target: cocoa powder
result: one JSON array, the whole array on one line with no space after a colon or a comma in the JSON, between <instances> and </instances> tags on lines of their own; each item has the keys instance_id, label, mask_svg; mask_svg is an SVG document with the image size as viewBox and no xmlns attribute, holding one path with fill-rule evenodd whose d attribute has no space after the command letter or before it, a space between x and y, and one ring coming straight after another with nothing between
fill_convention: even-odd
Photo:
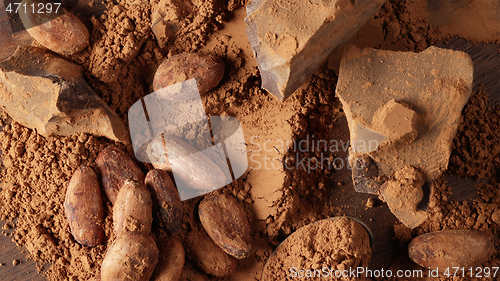
<instances>
[{"instance_id":1,"label":"cocoa powder","mask_svg":"<svg viewBox=\"0 0 500 281\"><path fill-rule=\"evenodd\" d=\"M310 225L301 228L291 235L276 249L276 253L270 257L263 273L262 280L294 280L299 274L305 276L304 280L318 280L325 277L324 268L330 270L326 273L327 279L334 280L335 276L339 276L338 272L351 268L365 267L369 265L371 255L370 240L367 232L360 224L345 218L340 218L337 220L322 220ZM337 280L363 280L361 279L345 277ZM305 270L300 274L298 270Z\"/></svg>"},{"instance_id":2,"label":"cocoa powder","mask_svg":"<svg viewBox=\"0 0 500 281\"><path fill-rule=\"evenodd\" d=\"M51 264L45 273L50 280L59 280L63 277L69 280L75 280L83 278L89 278L98 272L106 247L100 246L89 248L82 246L75 241L71 234L68 223L64 216L63 204L67 187L71 176L80 164L86 164L92 167L98 152L110 143L109 141L82 134L69 137L53 137L46 139L32 131L15 123L7 125L0 134L3 152L2 156L4 168L2 172L2 199L4 203L0 212L2 220L10 221L16 228L12 236L14 242L20 246L24 246L28 250L30 258L36 261L40 271L45 263ZM110 237L110 233L112 221L108 215L105 222L105 229L106 237Z\"/></svg>"}]
</instances>

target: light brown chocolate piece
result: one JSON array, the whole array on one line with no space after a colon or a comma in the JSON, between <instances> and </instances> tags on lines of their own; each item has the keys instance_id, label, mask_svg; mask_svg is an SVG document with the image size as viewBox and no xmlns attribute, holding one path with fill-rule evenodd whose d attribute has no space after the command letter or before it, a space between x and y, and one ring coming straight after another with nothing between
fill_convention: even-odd
<instances>
[{"instance_id":1,"label":"light brown chocolate piece","mask_svg":"<svg viewBox=\"0 0 500 281\"><path fill-rule=\"evenodd\" d=\"M407 144L413 142L417 136L416 124L417 120L417 114L407 106L399 102L392 100L380 107L375 113L373 119L373 124L376 130L380 132L387 137L389 143L399 142L403 142Z\"/></svg>"},{"instance_id":2,"label":"light brown chocolate piece","mask_svg":"<svg viewBox=\"0 0 500 281\"><path fill-rule=\"evenodd\" d=\"M470 95L473 77L473 67L472 60L466 53L432 47L420 53L398 52L370 49L359 49L351 45L346 50L341 63L340 74L336 92L342 103L349 125L351 139L350 162L352 167L359 158L370 158L376 167L369 170L378 170L376 175L371 175L371 181L375 183L382 177L393 178L395 173L407 166L413 166L422 171L427 181L431 181L438 177L447 167L451 151L451 143L456 133L462 110ZM387 128L386 116L398 115L403 118L395 128ZM369 179L355 182L356 191L366 192L365 186L370 185ZM380 193L378 189L371 189L370 193Z\"/></svg>"},{"instance_id":3,"label":"light brown chocolate piece","mask_svg":"<svg viewBox=\"0 0 500 281\"><path fill-rule=\"evenodd\" d=\"M180 0L150 0L151 8L151 27L160 48L164 48L167 44L172 38L178 28L177 23L186 16L186 9L184 1Z\"/></svg>"},{"instance_id":4,"label":"light brown chocolate piece","mask_svg":"<svg viewBox=\"0 0 500 281\"><path fill-rule=\"evenodd\" d=\"M417 208L418 203L423 199L424 194L422 188L425 181L423 174L416 169L410 166L408 166L395 173L395 179L386 181L381 187L380 191L383 201L387 203L392 213L406 226L411 229L415 228L426 220L427 216L426 212L418 209Z\"/></svg>"},{"instance_id":5,"label":"light brown chocolate piece","mask_svg":"<svg viewBox=\"0 0 500 281\"><path fill-rule=\"evenodd\" d=\"M156 38L158 45L160 48L164 48L167 44L169 40L173 37L174 33L166 20L162 19L161 19L153 25L151 27L154 34Z\"/></svg>"},{"instance_id":6,"label":"light brown chocolate piece","mask_svg":"<svg viewBox=\"0 0 500 281\"><path fill-rule=\"evenodd\" d=\"M360 0L356 1L340 0L331 1L307 0L299 0L290 5L289 1L279 0L254 0L247 8L247 34L251 45L255 53L262 77L262 87L275 95L280 99L286 99L305 82L321 67L330 54L352 37L363 25L377 13L386 0Z\"/></svg>"},{"instance_id":7,"label":"light brown chocolate piece","mask_svg":"<svg viewBox=\"0 0 500 281\"><path fill-rule=\"evenodd\" d=\"M18 47L14 54L5 61L0 62L0 103L14 120L25 126L30 128L45 136L56 135L66 136L81 133L87 133L108 138L112 140L129 143L129 133L122 120L89 86L83 78L83 68L45 49L29 46Z\"/></svg>"}]
</instances>

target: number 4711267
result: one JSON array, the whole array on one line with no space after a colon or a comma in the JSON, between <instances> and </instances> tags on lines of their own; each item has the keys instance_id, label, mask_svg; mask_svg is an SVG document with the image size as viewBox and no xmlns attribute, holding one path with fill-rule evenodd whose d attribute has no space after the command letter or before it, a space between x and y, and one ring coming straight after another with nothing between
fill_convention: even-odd
<instances>
[{"instance_id":1,"label":"number 4711267","mask_svg":"<svg viewBox=\"0 0 500 281\"><path fill-rule=\"evenodd\" d=\"M9 13L16 13L20 12L29 13L36 13L40 14L49 13L57 13L61 5L61 3L33 3L30 5L18 3L9 3L7 7L6 6L6 11Z\"/></svg>"}]
</instances>

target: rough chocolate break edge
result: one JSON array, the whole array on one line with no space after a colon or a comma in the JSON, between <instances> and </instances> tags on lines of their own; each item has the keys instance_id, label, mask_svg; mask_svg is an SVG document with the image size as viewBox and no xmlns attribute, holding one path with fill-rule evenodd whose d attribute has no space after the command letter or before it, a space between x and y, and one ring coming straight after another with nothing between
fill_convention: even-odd
<instances>
[{"instance_id":1,"label":"rough chocolate break edge","mask_svg":"<svg viewBox=\"0 0 500 281\"><path fill-rule=\"evenodd\" d=\"M254 0L247 8L246 31L260 70L262 78L262 87L282 100L289 96L310 78L312 74L318 70L325 61L338 47L346 42L370 19L378 12L386 0L359 0L355 1L341 0L328 1L310 0L299 0L290 5L288 1L280 0Z\"/></svg>"},{"instance_id":2,"label":"rough chocolate break edge","mask_svg":"<svg viewBox=\"0 0 500 281\"><path fill-rule=\"evenodd\" d=\"M351 45L346 50L342 59L336 93L342 103L349 125L351 140L351 147L349 153L350 163L353 168L353 181L356 192L379 194L381 187L389 180L394 180L395 173L409 166L416 168L424 174L425 180L424 188L446 170L451 152L451 145L459 124L462 110L471 93L473 77L473 66L471 58L466 53L432 47L420 53L390 51L370 49L359 49ZM393 127L381 128L380 113L387 108L387 104L402 104L417 115L412 121L404 117L397 121L398 115L389 120ZM411 138L405 138L397 134L399 126L409 126L403 131L412 133ZM375 139L377 146L368 145ZM416 134L411 129L416 130Z\"/></svg>"}]
</instances>

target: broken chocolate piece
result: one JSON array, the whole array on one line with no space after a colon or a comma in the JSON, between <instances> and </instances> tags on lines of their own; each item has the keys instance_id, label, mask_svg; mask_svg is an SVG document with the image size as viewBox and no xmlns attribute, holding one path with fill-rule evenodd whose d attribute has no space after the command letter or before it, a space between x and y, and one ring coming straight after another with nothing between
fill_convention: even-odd
<instances>
[{"instance_id":1,"label":"broken chocolate piece","mask_svg":"<svg viewBox=\"0 0 500 281\"><path fill-rule=\"evenodd\" d=\"M317 71L332 52L348 40L370 19L377 13L386 0L360 0L356 1L340 0L331 1L309 0L302 0L294 1L292 5L288 1L280 0L255 0L247 7L247 34L258 63L262 78L262 87L283 100L293 93Z\"/></svg>"},{"instance_id":2,"label":"broken chocolate piece","mask_svg":"<svg viewBox=\"0 0 500 281\"><path fill-rule=\"evenodd\" d=\"M352 175L355 191L358 192L374 194L378 194L381 186L385 180L381 178L377 167L373 160L367 155L362 155L361 157L349 162L355 163L355 165L352 169Z\"/></svg>"},{"instance_id":3,"label":"broken chocolate piece","mask_svg":"<svg viewBox=\"0 0 500 281\"><path fill-rule=\"evenodd\" d=\"M349 125L353 147L350 151L350 159L356 159L365 153L372 158L382 176L391 177L398 171L407 166L412 166L420 168L428 180L435 180L447 167L451 151L451 143L456 133L462 110L470 95L473 77L473 66L471 58L466 53L432 47L420 53L398 52L370 49L359 49L352 46L346 49L341 65L339 79L336 92L342 103ZM395 143L388 145L394 137L391 133L381 129L377 114L392 101L398 102L407 106L418 115L418 122L403 122L403 132L417 130L418 136L410 143ZM376 149L354 149L357 144L383 139ZM409 111L408 118L414 115ZM363 133L359 132L363 127ZM371 132L372 136L367 135Z\"/></svg>"},{"instance_id":4,"label":"broken chocolate piece","mask_svg":"<svg viewBox=\"0 0 500 281\"><path fill-rule=\"evenodd\" d=\"M365 126L359 123L351 132L351 136L355 135L356 137L355 139L351 137L351 142L352 150L357 153L368 153L374 151L378 149L379 144L387 140L387 137L384 135L375 131L369 129Z\"/></svg>"},{"instance_id":5,"label":"broken chocolate piece","mask_svg":"<svg viewBox=\"0 0 500 281\"><path fill-rule=\"evenodd\" d=\"M407 144L413 142L417 136L417 130L415 129L417 114L406 105L402 103L392 100L379 108L374 114L373 121L375 128L385 136L390 143L399 142L403 142Z\"/></svg>"},{"instance_id":6,"label":"broken chocolate piece","mask_svg":"<svg viewBox=\"0 0 500 281\"><path fill-rule=\"evenodd\" d=\"M163 48L167 45L168 41L172 38L174 34L172 30L166 21L162 18L162 19L153 24L151 28L156 38L159 48Z\"/></svg>"},{"instance_id":7,"label":"broken chocolate piece","mask_svg":"<svg viewBox=\"0 0 500 281\"><path fill-rule=\"evenodd\" d=\"M342 59L336 93L342 103L350 129L352 146L349 152L350 165L354 167L357 159L369 159L374 160L367 169L353 170L353 180L357 192L380 193L394 214L408 227L414 228L426 219L426 213L417 209L418 203L422 200L424 179L432 182L447 168L451 150L451 144L460 121L461 112L471 93L473 77L473 66L471 58L466 53L432 47L420 53L398 52L370 49L360 49L353 46L347 48ZM409 167L417 167L422 174L422 184L402 182L402 177L397 175ZM391 179L387 182L381 181L383 177Z\"/></svg>"},{"instance_id":8,"label":"broken chocolate piece","mask_svg":"<svg viewBox=\"0 0 500 281\"><path fill-rule=\"evenodd\" d=\"M185 4L179 0L154 0L150 2L152 7L151 20L151 28L154 34L158 44L160 48L164 48L167 44L173 37L178 28L177 23L180 19L184 17Z\"/></svg>"},{"instance_id":9,"label":"broken chocolate piece","mask_svg":"<svg viewBox=\"0 0 500 281\"><path fill-rule=\"evenodd\" d=\"M18 48L14 54L5 61L0 62L0 103L14 120L25 126L30 128L45 136L49 136L53 134L66 136L83 132L100 136L104 136L112 140L119 141L126 143L130 142L127 130L123 122L90 87L83 78L83 68L47 50L30 46L23 46Z\"/></svg>"},{"instance_id":10,"label":"broken chocolate piece","mask_svg":"<svg viewBox=\"0 0 500 281\"><path fill-rule=\"evenodd\" d=\"M410 166L408 166L395 173L395 178L386 182L381 188L380 192L383 201L387 203L392 213L406 226L411 229L415 228L426 220L427 216L426 212L418 209L417 208L418 203L423 199L424 194L422 187L425 181L423 174L416 169Z\"/></svg>"}]
</instances>

